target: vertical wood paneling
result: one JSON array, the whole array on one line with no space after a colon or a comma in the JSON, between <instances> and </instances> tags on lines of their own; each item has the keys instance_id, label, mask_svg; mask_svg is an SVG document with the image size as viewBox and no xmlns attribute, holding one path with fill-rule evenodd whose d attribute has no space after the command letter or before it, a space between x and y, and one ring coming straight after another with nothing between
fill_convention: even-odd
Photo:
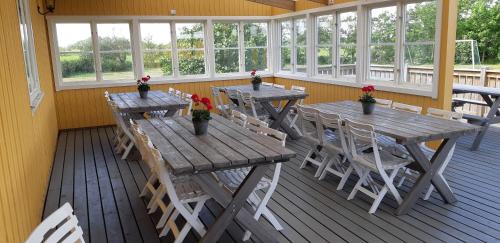
<instances>
[{"instance_id":1,"label":"vertical wood paneling","mask_svg":"<svg viewBox=\"0 0 500 243\"><path fill-rule=\"evenodd\" d=\"M35 226L39 223L44 202L46 187L50 172L58 129L54 98L52 74L50 65L45 64L50 60L44 16L36 14L36 0L30 0L36 51L41 87L45 95L36 112L32 113L29 103L28 84L25 76L24 65L20 36L16 0L3 0L0 4L0 30L6 34L0 35L0 177L0 242L23 242Z\"/></svg>"}]
</instances>

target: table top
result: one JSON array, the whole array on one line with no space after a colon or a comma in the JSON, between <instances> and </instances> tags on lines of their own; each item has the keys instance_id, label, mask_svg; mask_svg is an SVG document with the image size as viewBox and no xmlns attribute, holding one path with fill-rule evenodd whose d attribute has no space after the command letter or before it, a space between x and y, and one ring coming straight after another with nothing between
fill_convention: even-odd
<instances>
[{"instance_id":1,"label":"table top","mask_svg":"<svg viewBox=\"0 0 500 243\"><path fill-rule=\"evenodd\" d=\"M252 96L256 102L274 101L279 100L291 100L304 99L309 95L307 93L298 91L283 89L277 88L270 86L265 86L261 85L259 91L254 91L252 85L239 85L237 86L231 86L217 87L221 90L239 90L243 92L248 92L252 94Z\"/></svg>"},{"instance_id":2,"label":"table top","mask_svg":"<svg viewBox=\"0 0 500 243\"><path fill-rule=\"evenodd\" d=\"M295 152L279 145L272 138L249 131L218 115L212 114L213 119L209 121L208 134L200 136L194 135L194 130L192 122L188 116L178 117L166 119L164 118L158 118L146 120L136 120L140 127L151 140L154 145L161 153L167 164L175 175L191 175L201 173L205 173L233 168L242 167L279 162L284 162L295 156Z\"/></svg>"},{"instance_id":3,"label":"table top","mask_svg":"<svg viewBox=\"0 0 500 243\"><path fill-rule=\"evenodd\" d=\"M453 87L453 93L474 93L486 95L490 95L496 97L500 97L500 88L488 87L475 86L471 85L458 84L454 84Z\"/></svg>"},{"instance_id":4,"label":"table top","mask_svg":"<svg viewBox=\"0 0 500 243\"><path fill-rule=\"evenodd\" d=\"M166 93L162 91L148 91L148 97L144 99L139 97L139 92L115 93L110 93L110 99L114 101L121 112L142 112L162 110L181 109L188 106L188 102L184 101L177 97Z\"/></svg>"},{"instance_id":5,"label":"table top","mask_svg":"<svg viewBox=\"0 0 500 243\"><path fill-rule=\"evenodd\" d=\"M456 136L462 136L469 133L477 132L480 128L479 126L468 124L453 120L448 120L391 109L376 107L372 115L364 115L362 111L361 103L352 101L340 101L342 102L316 104L307 106L315 108L323 112L327 112L340 114L343 118L353 120L351 121L372 125L377 133L391 137L396 139L398 143L405 144L416 143L442 139L449 138Z\"/></svg>"}]
</instances>

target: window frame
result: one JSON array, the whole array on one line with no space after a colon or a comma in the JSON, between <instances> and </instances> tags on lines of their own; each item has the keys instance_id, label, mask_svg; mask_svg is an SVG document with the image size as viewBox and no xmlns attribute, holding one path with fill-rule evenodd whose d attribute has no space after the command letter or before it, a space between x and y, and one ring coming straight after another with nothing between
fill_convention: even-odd
<instances>
[{"instance_id":1,"label":"window frame","mask_svg":"<svg viewBox=\"0 0 500 243\"><path fill-rule=\"evenodd\" d=\"M34 112L40 104L44 94L41 88L36 55L33 30L31 17L30 4L30 0L17 0L18 21L20 26L23 25L26 27L22 29L22 32L20 28L21 48L23 53L23 57L25 68L25 73L28 85L28 90L29 102L32 112ZM23 43L23 36L26 39ZM27 55L24 53L27 52Z\"/></svg>"},{"instance_id":2,"label":"window frame","mask_svg":"<svg viewBox=\"0 0 500 243\"><path fill-rule=\"evenodd\" d=\"M141 73L145 73L144 62L144 53L146 53L142 44L142 32L140 28L140 24L168 24L170 29L168 34L170 35L171 47L170 49L163 49L171 52L172 64L172 74L168 76L156 77L152 77L150 81L156 81L161 80L167 78L174 78L175 74L175 67L174 63L176 63L177 54L174 55L174 40L173 33L175 33L175 30L173 30L172 21L159 21L143 20L141 21L137 21L137 28L136 32L138 33L137 35L139 46L137 50L137 55L140 61L136 64L139 66L135 69Z\"/></svg>"}]
</instances>

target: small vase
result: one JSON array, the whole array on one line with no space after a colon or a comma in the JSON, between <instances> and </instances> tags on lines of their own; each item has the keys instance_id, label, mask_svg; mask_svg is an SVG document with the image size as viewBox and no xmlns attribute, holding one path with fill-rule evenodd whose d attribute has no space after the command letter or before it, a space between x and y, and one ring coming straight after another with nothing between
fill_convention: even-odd
<instances>
[{"instance_id":1,"label":"small vase","mask_svg":"<svg viewBox=\"0 0 500 243\"><path fill-rule=\"evenodd\" d=\"M259 91L260 89L260 87L261 83L252 83L253 89L255 91Z\"/></svg>"},{"instance_id":2,"label":"small vase","mask_svg":"<svg viewBox=\"0 0 500 243\"><path fill-rule=\"evenodd\" d=\"M366 115L369 115L373 113L375 107L375 103L368 103L362 102L363 113Z\"/></svg>"},{"instance_id":3,"label":"small vase","mask_svg":"<svg viewBox=\"0 0 500 243\"><path fill-rule=\"evenodd\" d=\"M208 125L209 121L207 120L192 120L195 132L195 135L204 135L206 134L208 129Z\"/></svg>"},{"instance_id":4,"label":"small vase","mask_svg":"<svg viewBox=\"0 0 500 243\"><path fill-rule=\"evenodd\" d=\"M146 99L148 95L148 91L139 91L140 97L140 98L145 99Z\"/></svg>"}]
</instances>

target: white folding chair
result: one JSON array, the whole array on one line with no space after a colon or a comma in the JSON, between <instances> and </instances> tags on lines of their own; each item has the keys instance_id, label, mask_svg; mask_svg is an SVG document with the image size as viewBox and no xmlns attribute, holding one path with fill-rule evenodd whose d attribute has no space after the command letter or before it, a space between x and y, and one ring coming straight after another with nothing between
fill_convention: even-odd
<instances>
[{"instance_id":1,"label":"white folding chair","mask_svg":"<svg viewBox=\"0 0 500 243\"><path fill-rule=\"evenodd\" d=\"M276 163L272 180L266 177L263 177L247 200L247 201L255 210L254 219L257 220L263 215L278 231L282 230L283 228L274 215L267 207L267 204L275 190L277 186L281 169L281 163ZM216 172L217 177L225 187L234 192L239 187L250 171L251 167L243 167L245 168L240 168ZM258 130L258 133L274 138L279 145L285 147L287 135L274 129L269 128L265 126L261 126ZM243 241L247 241L251 235L250 231L246 231L244 236ZM255 192L266 189L264 197L261 197Z\"/></svg>"},{"instance_id":2,"label":"white folding chair","mask_svg":"<svg viewBox=\"0 0 500 243\"><path fill-rule=\"evenodd\" d=\"M273 86L273 83L266 82L262 82L262 85L265 86Z\"/></svg>"},{"instance_id":3,"label":"white folding chair","mask_svg":"<svg viewBox=\"0 0 500 243\"><path fill-rule=\"evenodd\" d=\"M304 103L304 99L301 99L297 101L296 105L294 105L290 111L290 114L287 115L287 118L290 123L290 128L292 128L296 130L298 132L301 137L302 135L302 134L299 128L296 124L298 117L297 106L299 105L303 105ZM290 90L302 93L305 93L305 87L297 86L293 85Z\"/></svg>"},{"instance_id":4,"label":"white folding chair","mask_svg":"<svg viewBox=\"0 0 500 243\"><path fill-rule=\"evenodd\" d=\"M158 229L162 229L159 236L161 237L166 235L172 231L176 243L181 243L192 228L202 237L206 232L205 228L198 216L205 203L210 197L202 190L200 186L188 177L177 178L173 176L167 168L163 159L159 151L154 148L150 148L152 158L156 166L160 183L158 195L155 199L155 203L162 211L162 215L156 227ZM180 215L186 222L181 228L177 224L177 219ZM167 206L162 198L167 195L170 202Z\"/></svg>"},{"instance_id":5,"label":"white folding chair","mask_svg":"<svg viewBox=\"0 0 500 243\"><path fill-rule=\"evenodd\" d=\"M285 85L278 84L274 83L273 86L275 88L281 89L285 89Z\"/></svg>"},{"instance_id":6,"label":"white folding chair","mask_svg":"<svg viewBox=\"0 0 500 243\"><path fill-rule=\"evenodd\" d=\"M235 123L243 127L245 127L247 122L247 115L244 114L238 111L234 110L232 110L231 113L230 120Z\"/></svg>"},{"instance_id":7,"label":"white folding chair","mask_svg":"<svg viewBox=\"0 0 500 243\"><path fill-rule=\"evenodd\" d=\"M221 95L220 89L216 87L211 87L212 95L214 104L219 113L220 114L226 117L230 116L230 111L231 111L233 107L232 106L228 104L224 104L223 99Z\"/></svg>"},{"instance_id":8,"label":"white folding chair","mask_svg":"<svg viewBox=\"0 0 500 243\"><path fill-rule=\"evenodd\" d=\"M402 199L393 183L398 171L413 161L399 158L383 150L379 150L373 126L354 122L346 118L346 130L352 157L351 163L357 164L356 165L359 178L348 198L349 201L354 198L359 190L375 200L374 201L369 211L370 215L375 212L387 192L390 192L395 198L398 204L402 204ZM370 172L378 173L381 177L384 183L381 185L373 181L370 182L371 186L371 191L363 186L369 176ZM373 151L366 153L366 143L371 143Z\"/></svg>"},{"instance_id":9,"label":"white folding chair","mask_svg":"<svg viewBox=\"0 0 500 243\"><path fill-rule=\"evenodd\" d=\"M27 243L58 242L63 242L68 243L73 242L77 242L84 243L83 232L81 228L78 224L78 218L73 214L73 210L70 204L67 201L64 205L55 211L40 223L33 231L25 242Z\"/></svg>"},{"instance_id":10,"label":"white folding chair","mask_svg":"<svg viewBox=\"0 0 500 243\"><path fill-rule=\"evenodd\" d=\"M392 105L392 109L418 114L421 114L422 110L422 107L410 105L402 103L397 102L393 102Z\"/></svg>"},{"instance_id":11,"label":"white folding chair","mask_svg":"<svg viewBox=\"0 0 500 243\"><path fill-rule=\"evenodd\" d=\"M319 125L319 119L318 121L319 111L316 109L302 106L298 106L298 112L300 124L300 130L303 135L303 139L311 146L303 161L300 167L302 169L306 167L309 162L317 166L319 166L314 176L319 177L327 163L327 155L318 149L323 143L323 133ZM316 159L321 157L323 159L320 161Z\"/></svg>"},{"instance_id":12,"label":"white folding chair","mask_svg":"<svg viewBox=\"0 0 500 243\"><path fill-rule=\"evenodd\" d=\"M375 97L376 102L376 106L384 108L391 108L393 103L393 101L391 100L376 98Z\"/></svg>"},{"instance_id":13,"label":"white folding chair","mask_svg":"<svg viewBox=\"0 0 500 243\"><path fill-rule=\"evenodd\" d=\"M191 98L192 96L192 94L184 93L182 95L184 101L188 103L188 105L187 107L183 109L179 109L179 116L186 115L191 115L191 111L193 106L193 102Z\"/></svg>"},{"instance_id":14,"label":"white folding chair","mask_svg":"<svg viewBox=\"0 0 500 243\"><path fill-rule=\"evenodd\" d=\"M256 104L251 93L247 92L241 92L239 89L237 92L238 96L241 101L240 107L241 109L240 110L248 116L252 116L259 119L266 121L269 117L266 115L259 115L257 111L257 110L261 111L261 109L260 104Z\"/></svg>"},{"instance_id":15,"label":"white folding chair","mask_svg":"<svg viewBox=\"0 0 500 243\"><path fill-rule=\"evenodd\" d=\"M170 87L169 86L167 93L171 95L175 95L176 91L174 88Z\"/></svg>"},{"instance_id":16,"label":"white folding chair","mask_svg":"<svg viewBox=\"0 0 500 243\"><path fill-rule=\"evenodd\" d=\"M452 119L453 117L454 112L452 111L445 110L428 107L426 115L429 116L435 117L437 118L448 119Z\"/></svg>"},{"instance_id":17,"label":"white folding chair","mask_svg":"<svg viewBox=\"0 0 500 243\"><path fill-rule=\"evenodd\" d=\"M265 122L253 117L249 116L246 119L246 123L244 127L250 130L251 131L258 133L259 132L259 128L264 127L268 127L268 124Z\"/></svg>"},{"instance_id":18,"label":"white folding chair","mask_svg":"<svg viewBox=\"0 0 500 243\"><path fill-rule=\"evenodd\" d=\"M330 173L342 179L337 187L337 190L342 190L348 178L353 171L354 167L350 165L350 154L348 148L343 126L343 121L340 115L337 114L320 112L318 117L320 129L325 130L322 146L328 154L329 158L327 165L321 174L319 180L324 179L327 174Z\"/></svg>"},{"instance_id":19,"label":"white folding chair","mask_svg":"<svg viewBox=\"0 0 500 243\"><path fill-rule=\"evenodd\" d=\"M130 131L128 126L127 126L123 116L120 113L116 105L113 101L110 101L109 104L111 108L114 117L116 121L118 128L119 126L122 133L123 131L123 136L119 137L118 139L119 139L118 143L115 148L115 152L120 154L123 150L123 154L121 158L123 160L127 158L130 152L135 145L134 137L133 136Z\"/></svg>"}]
</instances>

